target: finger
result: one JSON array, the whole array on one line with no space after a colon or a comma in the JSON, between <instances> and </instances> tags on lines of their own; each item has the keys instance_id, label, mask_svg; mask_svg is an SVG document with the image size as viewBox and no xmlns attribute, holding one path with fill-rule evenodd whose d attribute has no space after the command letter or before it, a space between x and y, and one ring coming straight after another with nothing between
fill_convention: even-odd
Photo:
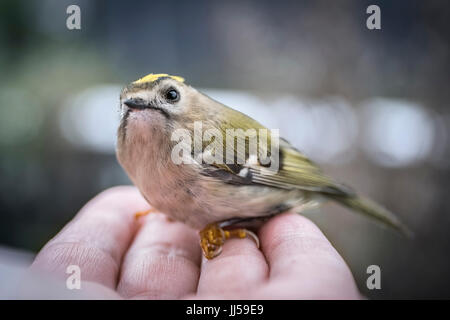
<instances>
[{"instance_id":1,"label":"finger","mask_svg":"<svg viewBox=\"0 0 450 320\"><path fill-rule=\"evenodd\" d=\"M265 258L252 239L248 238L242 239L231 239L226 241L221 254L211 260L203 260L197 293L201 296L205 296L218 295L224 298L236 298L241 295L245 295L249 291L260 285L267 279L268 271L268 267Z\"/></svg>"},{"instance_id":2,"label":"finger","mask_svg":"<svg viewBox=\"0 0 450 320\"><path fill-rule=\"evenodd\" d=\"M120 262L134 235L137 225L134 219L134 213L149 207L136 188L123 186L109 189L101 193L85 205L73 220L42 249L31 267L49 271L60 277L67 278L66 270L68 266L73 265L80 267L81 281L89 281L99 283L110 288L116 288Z\"/></svg>"},{"instance_id":3,"label":"finger","mask_svg":"<svg viewBox=\"0 0 450 320\"><path fill-rule=\"evenodd\" d=\"M163 214L153 213L143 219L143 224L139 230L132 245L124 258L119 283L117 290L124 298L173 299L195 292L198 282L201 258L198 233L179 222L171 222Z\"/></svg>"},{"instance_id":4,"label":"finger","mask_svg":"<svg viewBox=\"0 0 450 320\"><path fill-rule=\"evenodd\" d=\"M316 225L306 218L297 214L287 213L273 218L262 227L259 234L263 251L267 259L270 270L270 280L273 285L268 287L267 294L273 294L273 292L286 292L292 298L292 288L296 288L300 298L320 297L323 295L345 297L344 293L350 296L358 292L352 275L347 265ZM308 296L301 296L304 292Z\"/></svg>"}]
</instances>

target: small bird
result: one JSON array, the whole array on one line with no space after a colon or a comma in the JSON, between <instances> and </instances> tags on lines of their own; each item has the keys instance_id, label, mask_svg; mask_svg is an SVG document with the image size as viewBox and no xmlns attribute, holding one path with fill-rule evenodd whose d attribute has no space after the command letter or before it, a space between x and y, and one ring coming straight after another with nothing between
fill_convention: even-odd
<instances>
[{"instance_id":1,"label":"small bird","mask_svg":"<svg viewBox=\"0 0 450 320\"><path fill-rule=\"evenodd\" d=\"M251 229L273 216L288 211L301 212L326 200L333 200L357 212L370 216L400 231L409 232L394 214L372 201L358 195L348 187L334 181L323 173L320 168L284 139L273 136L273 132L248 116L216 101L187 84L182 77L165 74L150 74L124 87L120 96L121 121L118 129L117 158L129 177L152 207L172 218L200 231L200 244L206 258L211 259L220 254L225 240L232 237L243 238L250 235L259 245L258 239ZM252 139L249 135L240 140L245 142L243 147L238 146L239 134L228 141L230 129L242 132L256 132L258 152L254 152L250 146ZM179 139L180 133L187 134L194 138ZM264 130L266 130L266 144L262 143ZM198 134L198 124L202 124L199 138ZM212 139L205 140L205 134ZM220 147L211 148L214 143ZM183 161L179 161L180 154Z\"/></svg>"}]
</instances>

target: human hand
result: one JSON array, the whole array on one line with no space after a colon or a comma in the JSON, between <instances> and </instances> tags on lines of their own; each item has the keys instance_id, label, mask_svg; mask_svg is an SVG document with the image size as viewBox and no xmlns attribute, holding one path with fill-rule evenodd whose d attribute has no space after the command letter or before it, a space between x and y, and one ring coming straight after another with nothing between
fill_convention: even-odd
<instances>
[{"instance_id":1,"label":"human hand","mask_svg":"<svg viewBox=\"0 0 450 320\"><path fill-rule=\"evenodd\" d=\"M225 243L221 255L211 260L203 258L200 250L198 233L181 223L170 221L164 214L153 213L138 220L134 219L134 213L148 209L148 205L135 187L116 187L105 191L86 204L72 221L41 250L30 269L48 272L65 280L68 276L65 269L70 265L79 265L81 272L82 290L88 293L90 298L137 299L176 299L180 298L207 299L357 299L361 297L348 266L321 232L309 219L296 214L288 213L279 215L269 220L258 232L262 248L257 248L252 239L230 239Z\"/></svg>"}]
</instances>

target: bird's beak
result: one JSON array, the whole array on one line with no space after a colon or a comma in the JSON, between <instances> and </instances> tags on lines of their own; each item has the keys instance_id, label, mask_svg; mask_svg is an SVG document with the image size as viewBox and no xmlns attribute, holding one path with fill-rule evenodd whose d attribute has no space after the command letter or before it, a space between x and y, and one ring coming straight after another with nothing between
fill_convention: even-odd
<instances>
[{"instance_id":1,"label":"bird's beak","mask_svg":"<svg viewBox=\"0 0 450 320\"><path fill-rule=\"evenodd\" d=\"M140 99L128 99L123 102L126 106L130 108L130 109L141 110L149 108L152 108L152 106L144 101Z\"/></svg>"},{"instance_id":2,"label":"bird's beak","mask_svg":"<svg viewBox=\"0 0 450 320\"><path fill-rule=\"evenodd\" d=\"M140 110L151 109L156 110L162 113L164 116L169 117L169 115L165 110L143 100L141 99L131 98L126 100L122 103L124 104L129 108L127 113L128 115L130 111Z\"/></svg>"}]
</instances>

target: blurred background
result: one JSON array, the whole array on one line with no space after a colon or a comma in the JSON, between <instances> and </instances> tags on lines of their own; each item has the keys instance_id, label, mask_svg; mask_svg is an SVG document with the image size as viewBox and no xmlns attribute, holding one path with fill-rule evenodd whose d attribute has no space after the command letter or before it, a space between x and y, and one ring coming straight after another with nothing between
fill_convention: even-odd
<instances>
[{"instance_id":1,"label":"blurred background","mask_svg":"<svg viewBox=\"0 0 450 320\"><path fill-rule=\"evenodd\" d=\"M5 254L15 248L26 252L23 259L29 259L76 214L83 204L100 191L111 186L130 183L115 158L115 135L118 122L118 96L122 86L149 73L166 73L183 76L191 84L218 100L250 115L269 127L280 129L280 134L322 166L326 172L383 204L399 215L415 233L414 239L407 239L333 204L307 214L319 225L348 263L363 294L371 298L450 298L450 206L448 200L450 184L449 34L450 4L446 1L208 1L204 0L190 1L34 1L0 0L0 246ZM71 3L81 7L81 30L68 30L66 9ZM381 9L381 30L368 30L366 7L376 3ZM367 290L367 267L373 264L381 266L381 290Z\"/></svg>"}]
</instances>

